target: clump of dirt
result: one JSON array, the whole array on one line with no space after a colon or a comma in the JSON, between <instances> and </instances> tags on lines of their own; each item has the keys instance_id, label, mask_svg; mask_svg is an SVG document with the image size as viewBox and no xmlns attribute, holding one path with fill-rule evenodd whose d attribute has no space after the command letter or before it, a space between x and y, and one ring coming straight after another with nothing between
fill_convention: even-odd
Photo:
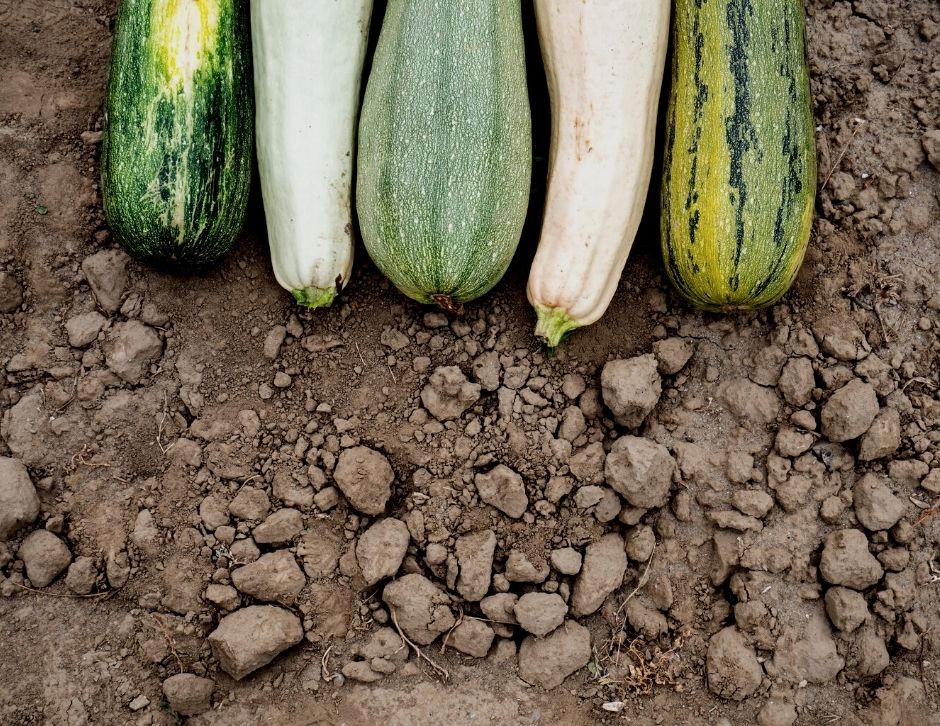
<instances>
[{"instance_id":1,"label":"clump of dirt","mask_svg":"<svg viewBox=\"0 0 940 726\"><path fill-rule=\"evenodd\" d=\"M809 2L808 35L820 160L819 218L804 268L787 300L768 311L735 318L692 311L667 288L654 247L655 219L645 225L611 310L552 356L536 346L523 289L538 224L530 224L517 262L495 292L457 316L405 302L361 256L351 285L333 309L302 314L271 279L257 207L242 240L220 269L194 280L144 269L115 247L104 224L97 183L102 101L115 2L88 0L69 4L26 2L1 10L0 175L15 192L0 202L0 673L0 723L303 723L516 723L917 724L937 710L940 453L940 161L940 14L927 0ZM533 104L545 109L544 89L534 82Z\"/></svg>"}]
</instances>

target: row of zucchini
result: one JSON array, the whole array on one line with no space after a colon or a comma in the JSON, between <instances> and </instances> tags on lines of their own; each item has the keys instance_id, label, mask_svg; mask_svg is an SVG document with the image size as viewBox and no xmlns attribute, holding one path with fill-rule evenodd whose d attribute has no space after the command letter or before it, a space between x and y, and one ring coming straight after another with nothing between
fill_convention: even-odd
<instances>
[{"instance_id":1,"label":"row of zucchini","mask_svg":"<svg viewBox=\"0 0 940 726\"><path fill-rule=\"evenodd\" d=\"M138 258L195 270L212 264L230 248L244 220L256 147L273 269L280 284L303 306L327 306L350 278L353 253L352 194L355 158L356 207L363 243L379 269L407 296L453 310L485 293L502 277L518 245L529 202L532 146L520 0L388 0L360 114L360 82L369 34L372 0L252 0L203 0L124 0L119 11L110 70L102 167L105 212L118 241ZM816 182L816 165L801 0L674 0L671 78L661 190L661 237L665 270L679 291L697 306L716 311L749 310L772 304L788 289L802 261L811 229ZM529 275L528 296L538 315L537 333L553 348L572 330L600 319L614 295L639 225L651 177L662 76L669 44L671 0L534 0L538 32L551 99L552 127L547 194L539 246Z\"/></svg>"}]
</instances>

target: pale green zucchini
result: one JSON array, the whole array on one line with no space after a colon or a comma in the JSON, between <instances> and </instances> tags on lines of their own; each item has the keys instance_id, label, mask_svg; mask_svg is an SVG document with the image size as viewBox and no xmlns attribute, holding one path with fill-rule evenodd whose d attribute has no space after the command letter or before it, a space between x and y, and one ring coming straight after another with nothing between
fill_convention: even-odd
<instances>
[{"instance_id":1,"label":"pale green zucchini","mask_svg":"<svg viewBox=\"0 0 940 726\"><path fill-rule=\"evenodd\" d=\"M519 0L466 0L458 3L435 0L389 0L367 87L360 122L357 189L357 208L364 244L377 266L401 291L414 299L452 309L487 292L504 274L518 243L527 208L531 167L531 129Z\"/></svg>"}]
</instances>

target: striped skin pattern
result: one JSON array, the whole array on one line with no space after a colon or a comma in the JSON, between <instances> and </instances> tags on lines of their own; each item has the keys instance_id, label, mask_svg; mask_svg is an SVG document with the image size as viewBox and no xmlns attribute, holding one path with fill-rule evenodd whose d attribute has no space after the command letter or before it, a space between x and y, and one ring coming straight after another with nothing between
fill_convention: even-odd
<instances>
[{"instance_id":1,"label":"striped skin pattern","mask_svg":"<svg viewBox=\"0 0 940 726\"><path fill-rule=\"evenodd\" d=\"M661 202L662 246L667 272L677 289L693 304L711 311L752 310L774 303L789 289L803 259L812 227L817 172L810 93L804 43L804 13L801 0L677 0L675 7L672 91L668 112Z\"/></svg>"},{"instance_id":2,"label":"striped skin pattern","mask_svg":"<svg viewBox=\"0 0 940 726\"><path fill-rule=\"evenodd\" d=\"M191 270L202 269L217 260L232 246L244 220L250 186L253 142L250 49L247 0L124 0L120 7L113 47L105 116L106 130L101 163L104 207L109 224L121 246L140 260Z\"/></svg>"},{"instance_id":3,"label":"striped skin pattern","mask_svg":"<svg viewBox=\"0 0 940 726\"><path fill-rule=\"evenodd\" d=\"M489 291L503 275L518 244L527 208L531 171L531 129L519 0L389 0L361 113L357 189L357 209L364 243L377 266L401 291L415 300L452 309Z\"/></svg>"}]
</instances>

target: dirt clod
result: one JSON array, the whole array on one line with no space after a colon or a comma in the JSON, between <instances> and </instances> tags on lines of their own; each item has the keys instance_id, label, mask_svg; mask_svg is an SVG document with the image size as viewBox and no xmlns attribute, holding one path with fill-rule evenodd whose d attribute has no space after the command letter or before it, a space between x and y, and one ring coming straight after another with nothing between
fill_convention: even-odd
<instances>
[{"instance_id":1,"label":"dirt clod","mask_svg":"<svg viewBox=\"0 0 940 726\"><path fill-rule=\"evenodd\" d=\"M490 587L493 561L497 540L495 533L490 529L461 536L457 539L455 550L459 571L459 575L456 586L458 592L466 601L478 601L485 597Z\"/></svg>"},{"instance_id":2,"label":"dirt clod","mask_svg":"<svg viewBox=\"0 0 940 726\"><path fill-rule=\"evenodd\" d=\"M257 543L265 545L282 546L291 542L303 530L303 515L297 510L288 508L278 510L269 516L252 530L252 536Z\"/></svg>"},{"instance_id":3,"label":"dirt clod","mask_svg":"<svg viewBox=\"0 0 940 726\"><path fill-rule=\"evenodd\" d=\"M393 470L386 457L379 452L364 446L357 446L345 450L340 454L334 476L337 485L352 507L365 514L376 515L383 513L387 502L391 494L391 485L395 478Z\"/></svg>"},{"instance_id":4,"label":"dirt clod","mask_svg":"<svg viewBox=\"0 0 940 726\"><path fill-rule=\"evenodd\" d=\"M881 478L874 474L869 473L862 477L856 484L853 490L855 513L860 523L867 529L871 531L876 531L889 529L895 525L903 515L905 510L905 505L903 501L893 494Z\"/></svg>"},{"instance_id":5,"label":"dirt clod","mask_svg":"<svg viewBox=\"0 0 940 726\"><path fill-rule=\"evenodd\" d=\"M589 631L575 621L569 620L544 638L526 637L521 646L518 654L519 676L528 683L544 688L556 688L570 675L587 664L591 657L591 643Z\"/></svg>"},{"instance_id":6,"label":"dirt clod","mask_svg":"<svg viewBox=\"0 0 940 726\"><path fill-rule=\"evenodd\" d=\"M862 627L856 634L855 639L847 659L847 670L856 677L863 678L870 678L879 674L889 665L890 659L883 637L870 627Z\"/></svg>"},{"instance_id":7,"label":"dirt clod","mask_svg":"<svg viewBox=\"0 0 940 726\"><path fill-rule=\"evenodd\" d=\"M548 577L550 568L547 562L535 561L523 552L515 549L509 552L505 564L505 577L509 582L524 583L541 583Z\"/></svg>"},{"instance_id":8,"label":"dirt clod","mask_svg":"<svg viewBox=\"0 0 940 726\"><path fill-rule=\"evenodd\" d=\"M356 557L361 571L367 585L372 585L385 578L394 576L398 571L405 556L410 539L408 528L401 520L389 517L378 521L366 530L356 543Z\"/></svg>"},{"instance_id":9,"label":"dirt clod","mask_svg":"<svg viewBox=\"0 0 940 726\"><path fill-rule=\"evenodd\" d=\"M643 637L650 641L656 641L659 637L667 634L669 630L668 622L665 616L639 599L633 599L628 601L624 609L627 621L632 629Z\"/></svg>"},{"instance_id":10,"label":"dirt clod","mask_svg":"<svg viewBox=\"0 0 940 726\"><path fill-rule=\"evenodd\" d=\"M656 359L651 353L630 359L610 361L604 367L601 374L601 384L604 403L611 412L617 423L631 429L639 427L656 405L662 392L662 386Z\"/></svg>"},{"instance_id":11,"label":"dirt clod","mask_svg":"<svg viewBox=\"0 0 940 726\"><path fill-rule=\"evenodd\" d=\"M774 390L745 379L730 380L720 386L718 393L721 400L731 413L744 422L752 422L760 424L768 424L776 420L779 410L779 401Z\"/></svg>"},{"instance_id":12,"label":"dirt clod","mask_svg":"<svg viewBox=\"0 0 940 726\"><path fill-rule=\"evenodd\" d=\"M783 680L797 684L803 681L816 684L826 683L835 678L845 665L845 661L839 653L827 619L821 607L814 607L809 615L804 627L789 627L781 636L777 643L773 661L774 672Z\"/></svg>"},{"instance_id":13,"label":"dirt clod","mask_svg":"<svg viewBox=\"0 0 940 726\"><path fill-rule=\"evenodd\" d=\"M828 589L825 596L826 611L833 624L840 630L847 633L856 630L869 616L868 608L864 598L859 592L845 587L836 586Z\"/></svg>"},{"instance_id":14,"label":"dirt clod","mask_svg":"<svg viewBox=\"0 0 940 726\"><path fill-rule=\"evenodd\" d=\"M573 613L578 616L588 615L598 609L610 593L621 585L627 566L627 559L622 538L615 534L608 534L586 548L581 570L575 581L570 605Z\"/></svg>"},{"instance_id":15,"label":"dirt clod","mask_svg":"<svg viewBox=\"0 0 940 726\"><path fill-rule=\"evenodd\" d=\"M38 517L40 502L28 471L22 462L12 458L0 456L0 542L5 541L18 530L31 524Z\"/></svg>"},{"instance_id":16,"label":"dirt clod","mask_svg":"<svg viewBox=\"0 0 940 726\"><path fill-rule=\"evenodd\" d=\"M231 573L232 583L241 592L262 601L275 602L286 604L293 602L306 583L304 575L292 554L284 549L260 556L256 561L238 568Z\"/></svg>"},{"instance_id":17,"label":"dirt clod","mask_svg":"<svg viewBox=\"0 0 940 726\"><path fill-rule=\"evenodd\" d=\"M470 382L458 366L444 366L436 369L431 375L428 383L421 392L421 401L433 417L440 421L444 421L458 418L480 398L481 386Z\"/></svg>"},{"instance_id":18,"label":"dirt clod","mask_svg":"<svg viewBox=\"0 0 940 726\"><path fill-rule=\"evenodd\" d=\"M741 633L733 626L728 626L712 636L708 644L706 669L708 686L712 693L721 697L734 700L742 700L755 692L761 683L764 673L753 649L747 645Z\"/></svg>"},{"instance_id":19,"label":"dirt clod","mask_svg":"<svg viewBox=\"0 0 940 726\"><path fill-rule=\"evenodd\" d=\"M940 171L940 129L931 129L922 135L921 143L929 161L936 170Z\"/></svg>"},{"instance_id":20,"label":"dirt clod","mask_svg":"<svg viewBox=\"0 0 940 726\"><path fill-rule=\"evenodd\" d=\"M270 605L257 605L241 609L223 618L215 630L207 636L209 644L222 669L237 681L250 673L270 663L277 655L299 642L303 637L303 630L300 619L288 610Z\"/></svg>"},{"instance_id":21,"label":"dirt clod","mask_svg":"<svg viewBox=\"0 0 940 726\"><path fill-rule=\"evenodd\" d=\"M823 434L833 442L843 442L860 437L868 430L879 411L879 406L876 393L873 387L860 379L854 378L834 393L824 405L821 411L821 427Z\"/></svg>"},{"instance_id":22,"label":"dirt clod","mask_svg":"<svg viewBox=\"0 0 940 726\"><path fill-rule=\"evenodd\" d=\"M576 575L580 571L582 564L582 556L578 551L570 547L558 549L552 551L550 557L552 566L560 573L566 575Z\"/></svg>"},{"instance_id":23,"label":"dirt clod","mask_svg":"<svg viewBox=\"0 0 940 726\"><path fill-rule=\"evenodd\" d=\"M519 474L508 467L501 464L485 474L478 474L474 481L481 500L511 517L518 519L524 514L528 505L528 500L522 478Z\"/></svg>"},{"instance_id":24,"label":"dirt clod","mask_svg":"<svg viewBox=\"0 0 940 726\"><path fill-rule=\"evenodd\" d=\"M761 708L757 715L757 722L758 726L791 726L797 721L797 714L794 704L772 700L768 700Z\"/></svg>"},{"instance_id":25,"label":"dirt clod","mask_svg":"<svg viewBox=\"0 0 940 726\"><path fill-rule=\"evenodd\" d=\"M108 368L126 382L133 384L141 383L150 371L150 367L160 359L163 351L163 343L154 329L136 320L131 320L124 323L119 323L114 326L102 346L103 351Z\"/></svg>"},{"instance_id":26,"label":"dirt clod","mask_svg":"<svg viewBox=\"0 0 940 726\"><path fill-rule=\"evenodd\" d=\"M353 681L361 683L372 683L382 679L382 674L373 670L368 662L362 661L350 661L343 665L341 672L347 678Z\"/></svg>"},{"instance_id":27,"label":"dirt clod","mask_svg":"<svg viewBox=\"0 0 940 726\"><path fill-rule=\"evenodd\" d=\"M567 606L562 598L558 594L533 592L524 594L515 604L514 611L516 620L525 631L539 637L546 635L563 623L568 610Z\"/></svg>"},{"instance_id":28,"label":"dirt clod","mask_svg":"<svg viewBox=\"0 0 940 726\"><path fill-rule=\"evenodd\" d=\"M667 501L675 467L675 462L666 447L644 438L626 435L617 439L606 458L605 471L607 483L627 500L632 506L645 509L664 506Z\"/></svg>"},{"instance_id":29,"label":"dirt clod","mask_svg":"<svg viewBox=\"0 0 940 726\"><path fill-rule=\"evenodd\" d=\"M18 553L25 565L27 575L34 586L40 588L47 586L62 572L68 567L72 560L71 554L67 545L58 537L49 531L40 529L31 533L24 539Z\"/></svg>"},{"instance_id":30,"label":"dirt clod","mask_svg":"<svg viewBox=\"0 0 940 726\"><path fill-rule=\"evenodd\" d=\"M215 685L211 679L200 677L190 673L180 673L167 678L162 685L163 692L168 704L172 710L182 716L195 716L208 711L211 707L211 700Z\"/></svg>"},{"instance_id":31,"label":"dirt clod","mask_svg":"<svg viewBox=\"0 0 940 726\"><path fill-rule=\"evenodd\" d=\"M868 541L863 532L856 529L847 529L833 532L826 538L820 561L820 571L824 579L831 584L842 585L858 590L862 590L878 582L884 573L881 565L868 549Z\"/></svg>"},{"instance_id":32,"label":"dirt clod","mask_svg":"<svg viewBox=\"0 0 940 726\"><path fill-rule=\"evenodd\" d=\"M6 272L0 271L0 313L12 313L22 304L23 298L23 291L21 286L14 276Z\"/></svg>"},{"instance_id":33,"label":"dirt clod","mask_svg":"<svg viewBox=\"0 0 940 726\"><path fill-rule=\"evenodd\" d=\"M875 417L871 425L861 438L859 444L859 461L870 461L883 458L894 453L901 446L901 424L899 412L892 408L882 408Z\"/></svg>"},{"instance_id":34,"label":"dirt clod","mask_svg":"<svg viewBox=\"0 0 940 726\"><path fill-rule=\"evenodd\" d=\"M450 634L446 644L465 654L478 658L486 657L489 651L494 638L494 630L487 624L477 619L465 619L456 626Z\"/></svg>"},{"instance_id":35,"label":"dirt clod","mask_svg":"<svg viewBox=\"0 0 940 726\"><path fill-rule=\"evenodd\" d=\"M595 442L576 452L569 460L569 468L573 476L581 483L587 485L599 484L604 482L606 454L601 442ZM558 478L554 481L562 483L566 480L562 478Z\"/></svg>"},{"instance_id":36,"label":"dirt clod","mask_svg":"<svg viewBox=\"0 0 940 726\"><path fill-rule=\"evenodd\" d=\"M86 258L82 263L82 270L96 301L101 308L107 312L112 313L116 312L121 306L121 300L128 278L127 268L128 258L124 252L118 249L112 249L98 252Z\"/></svg>"},{"instance_id":37,"label":"dirt clod","mask_svg":"<svg viewBox=\"0 0 940 726\"><path fill-rule=\"evenodd\" d=\"M254 521L259 522L265 518L270 510L271 504L266 491L250 485L245 485L239 489L238 493L228 506L228 512L237 519L245 521ZM228 467L221 464L217 469L217 473L221 476Z\"/></svg>"},{"instance_id":38,"label":"dirt clod","mask_svg":"<svg viewBox=\"0 0 940 726\"><path fill-rule=\"evenodd\" d=\"M229 585L211 583L206 588L204 595L205 600L228 612L236 610L240 603L240 597L237 589Z\"/></svg>"},{"instance_id":39,"label":"dirt clod","mask_svg":"<svg viewBox=\"0 0 940 726\"><path fill-rule=\"evenodd\" d=\"M694 349L690 342L682 338L673 337L653 343L653 353L656 357L659 373L663 375L674 375L684 368L692 356Z\"/></svg>"},{"instance_id":40,"label":"dirt clod","mask_svg":"<svg viewBox=\"0 0 940 726\"><path fill-rule=\"evenodd\" d=\"M384 587L382 598L391 609L393 616L398 625L410 639L421 645L429 645L440 635L450 630L456 621L450 607L450 597L426 577L413 572L393 581Z\"/></svg>"},{"instance_id":41,"label":"dirt clod","mask_svg":"<svg viewBox=\"0 0 940 726\"><path fill-rule=\"evenodd\" d=\"M85 348L97 339L99 333L107 322L106 318L96 311L92 311L74 316L67 321L65 326L68 337L69 345L76 348Z\"/></svg>"},{"instance_id":42,"label":"dirt clod","mask_svg":"<svg viewBox=\"0 0 940 726\"><path fill-rule=\"evenodd\" d=\"M91 593L94 589L97 576L97 569L93 560L89 557L79 556L73 561L69 567L65 581L66 585L71 592L80 595L86 595Z\"/></svg>"},{"instance_id":43,"label":"dirt clod","mask_svg":"<svg viewBox=\"0 0 940 726\"><path fill-rule=\"evenodd\" d=\"M933 494L940 494L940 468L937 468L930 471L920 482L920 486L925 490Z\"/></svg>"}]
</instances>

